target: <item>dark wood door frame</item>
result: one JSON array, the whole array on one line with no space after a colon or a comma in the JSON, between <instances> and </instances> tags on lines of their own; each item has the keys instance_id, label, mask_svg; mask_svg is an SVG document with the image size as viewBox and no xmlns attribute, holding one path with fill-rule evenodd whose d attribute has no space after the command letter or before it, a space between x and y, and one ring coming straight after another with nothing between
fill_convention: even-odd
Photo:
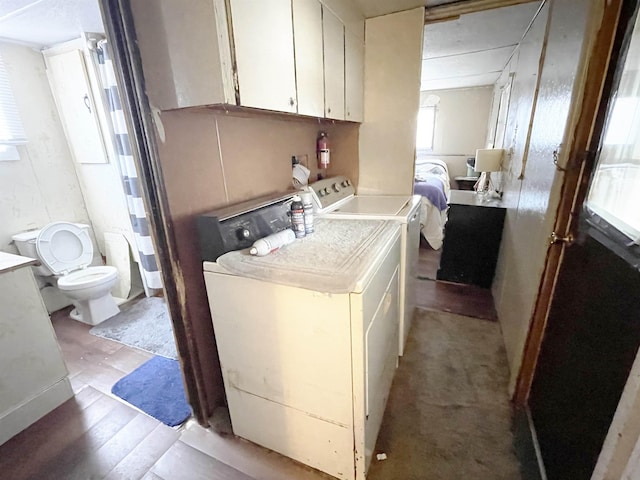
<instances>
[{"instance_id":1,"label":"dark wood door frame","mask_svg":"<svg viewBox=\"0 0 640 480\"><path fill-rule=\"evenodd\" d=\"M564 138L572 138L565 166L560 168L565 172L553 231L562 237L576 236L580 213L594 168L599 137L605 122L608 99L613 87L614 71L619 58L623 40L635 7L634 1L612 0L607 6L604 1L592 1L592 20L601 8L602 14L600 24L586 49L587 64L583 87L575 89L572 103L582 105L579 114L571 116L573 120L566 130L574 134ZM549 247L525 347L513 399L517 406L524 407L527 403L547 323L549 313L560 268L567 243L559 242Z\"/></svg>"},{"instance_id":2,"label":"dark wood door frame","mask_svg":"<svg viewBox=\"0 0 640 480\"><path fill-rule=\"evenodd\" d=\"M165 296L172 323L187 397L197 420L201 425L208 426L208 419L214 406L206 396L205 381L199 359L197 346L189 323L184 292L184 278L178 262L176 239L171 228L168 202L157 147L151 111L145 91L141 59L137 46L135 30L129 0L99 0L105 28L113 54L113 63L120 88L123 106L132 144L132 152L144 192L144 197L157 256L161 270Z\"/></svg>"}]
</instances>

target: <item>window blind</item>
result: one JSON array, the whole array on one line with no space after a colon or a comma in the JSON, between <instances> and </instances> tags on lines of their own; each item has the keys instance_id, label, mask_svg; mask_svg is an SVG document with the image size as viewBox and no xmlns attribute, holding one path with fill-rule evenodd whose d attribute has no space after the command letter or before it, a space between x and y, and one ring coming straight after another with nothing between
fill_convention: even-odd
<instances>
[{"instance_id":1,"label":"window blind","mask_svg":"<svg viewBox=\"0 0 640 480\"><path fill-rule=\"evenodd\" d=\"M0 55L0 145L16 145L25 144L27 140L11 88L7 71L4 61Z\"/></svg>"}]
</instances>

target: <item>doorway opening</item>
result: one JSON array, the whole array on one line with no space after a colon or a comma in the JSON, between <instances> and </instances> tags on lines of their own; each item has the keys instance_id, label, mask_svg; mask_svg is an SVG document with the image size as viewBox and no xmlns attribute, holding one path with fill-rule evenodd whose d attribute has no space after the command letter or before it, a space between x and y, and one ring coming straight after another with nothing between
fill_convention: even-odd
<instances>
[{"instance_id":1,"label":"doorway opening","mask_svg":"<svg viewBox=\"0 0 640 480\"><path fill-rule=\"evenodd\" d=\"M15 119L22 125L23 138L3 138L4 145L0 150L0 180L4 194L0 201L3 223L0 233L3 251L37 257L43 264L34 270L42 298L49 313L76 393L88 385L108 395L116 382L156 355L177 359L171 322L164 299L159 264L150 232L142 189L132 157L126 122L109 57L109 51L98 0L65 2L63 6L52 2L18 2L3 11L0 26L0 62L4 68L3 113L11 100ZM108 310L62 290L59 278L75 267L53 269L38 246L46 226L60 223L66 229L57 238L67 236L93 252L79 268L99 266L114 272ZM1 122L0 131L8 124Z\"/></svg>"}]
</instances>

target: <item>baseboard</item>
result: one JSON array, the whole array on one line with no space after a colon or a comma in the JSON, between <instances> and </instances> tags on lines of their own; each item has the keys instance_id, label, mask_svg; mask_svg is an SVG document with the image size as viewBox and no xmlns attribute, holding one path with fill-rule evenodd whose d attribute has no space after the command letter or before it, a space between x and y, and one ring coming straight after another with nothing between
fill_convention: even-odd
<instances>
[{"instance_id":1,"label":"baseboard","mask_svg":"<svg viewBox=\"0 0 640 480\"><path fill-rule=\"evenodd\" d=\"M516 409L514 413L513 429L514 441L514 447L516 455L520 464L521 476L522 480L546 480L546 477L540 455L540 451L535 431L528 408Z\"/></svg>"},{"instance_id":2,"label":"baseboard","mask_svg":"<svg viewBox=\"0 0 640 480\"><path fill-rule=\"evenodd\" d=\"M1 445L19 433L74 396L72 388L67 376L53 385L4 414L0 418L0 445Z\"/></svg>"}]
</instances>

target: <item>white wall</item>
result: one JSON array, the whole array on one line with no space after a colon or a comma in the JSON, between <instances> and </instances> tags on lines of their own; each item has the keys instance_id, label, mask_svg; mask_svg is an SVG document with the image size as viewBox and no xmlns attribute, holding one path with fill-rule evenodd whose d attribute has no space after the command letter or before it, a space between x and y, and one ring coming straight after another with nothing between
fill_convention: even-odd
<instances>
[{"instance_id":1,"label":"white wall","mask_svg":"<svg viewBox=\"0 0 640 480\"><path fill-rule=\"evenodd\" d=\"M420 96L420 105L424 105L429 95L437 95L440 99L436 110L433 152L426 154L419 154L419 158L438 158L446 162L452 179L456 176L466 176L466 158L475 156L475 149L485 148L491 106L493 94L493 86L471 88L429 91L421 91ZM452 180L452 188L456 186Z\"/></svg>"},{"instance_id":2,"label":"white wall","mask_svg":"<svg viewBox=\"0 0 640 480\"><path fill-rule=\"evenodd\" d=\"M359 146L360 154L358 194L391 194L408 195L412 193L415 152L417 114L418 113L424 16L424 8L418 8L399 13L368 19L365 26L366 45L365 50L364 111L364 121L360 128Z\"/></svg>"},{"instance_id":3,"label":"white wall","mask_svg":"<svg viewBox=\"0 0 640 480\"><path fill-rule=\"evenodd\" d=\"M28 47L4 43L0 45L0 52L6 64L11 85L29 143L20 149L20 161L0 162L0 250L16 252L11 243L11 235L24 230L39 228L50 222L62 220L89 223L89 218L63 130L49 86L42 55Z\"/></svg>"},{"instance_id":4,"label":"white wall","mask_svg":"<svg viewBox=\"0 0 640 480\"><path fill-rule=\"evenodd\" d=\"M502 181L504 193L503 204L507 211L493 291L496 308L502 329L511 372L511 389L515 385L544 267L551 232L556 215L562 176L553 163L553 151L565 141L565 132L571 109L572 96L576 83L582 46L585 40L588 9L583 9L581 0L552 0L552 11L547 4L525 37L512 61L503 74L504 82L510 72L515 72L505 137L504 148L513 152L506 161ZM540 56L544 42L547 46L542 69L538 71Z\"/></svg>"}]
</instances>

